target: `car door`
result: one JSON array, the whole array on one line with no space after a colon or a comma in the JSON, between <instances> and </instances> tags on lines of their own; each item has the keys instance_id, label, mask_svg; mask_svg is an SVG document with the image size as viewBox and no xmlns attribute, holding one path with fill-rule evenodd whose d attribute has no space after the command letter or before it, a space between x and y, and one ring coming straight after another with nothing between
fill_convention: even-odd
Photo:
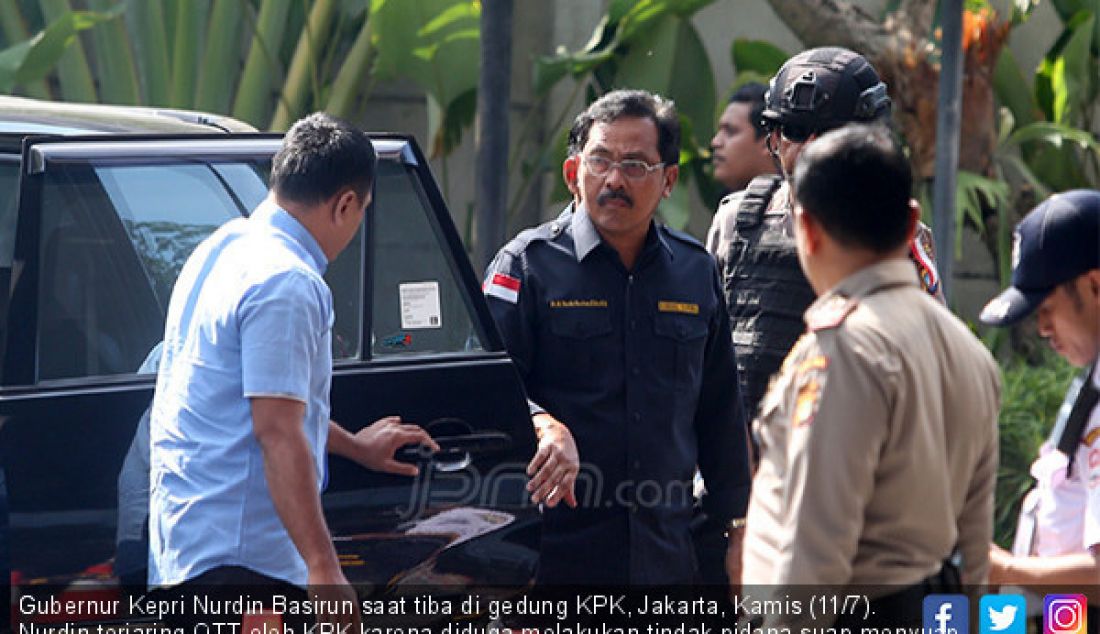
<instances>
[{"instance_id":1,"label":"car door","mask_svg":"<svg viewBox=\"0 0 1100 634\"><path fill-rule=\"evenodd\" d=\"M266 174L279 137L254 135L112 137L29 138L23 145L18 176L18 206L6 215L0 198L0 257L8 243L9 296L0 317L0 570L22 596L121 592L120 581L140 590L147 556L148 415L165 312L175 276L195 245L226 220L246 214L266 195ZM445 450L431 459L408 449L405 459L425 461L416 479L374 473L334 457L323 505L349 579L383 589L404 583L459 587L475 584L524 584L531 578L537 558L538 513L526 500L524 467L536 445L519 377L501 345L456 231L422 155L410 137L375 136L380 161L373 204L358 236L326 273L336 304L332 417L353 431L391 413L427 427ZM25 610L14 602L17 619L51 621L28 599ZM114 614L84 615L99 621L129 619L123 607ZM0 156L0 180L13 161Z\"/></svg>"}]
</instances>

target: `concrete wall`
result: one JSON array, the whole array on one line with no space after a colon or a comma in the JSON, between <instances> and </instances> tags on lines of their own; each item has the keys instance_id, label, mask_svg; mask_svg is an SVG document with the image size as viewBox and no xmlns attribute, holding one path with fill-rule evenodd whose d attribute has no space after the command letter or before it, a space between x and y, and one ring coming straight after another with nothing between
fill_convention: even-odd
<instances>
[{"instance_id":1,"label":"concrete wall","mask_svg":"<svg viewBox=\"0 0 1100 634\"><path fill-rule=\"evenodd\" d=\"M609 0L560 0L528 1L520 0L515 3L514 23L511 135L514 144L524 128L538 142L546 141L556 117L566 112L566 125L583 105L584 95L575 93L572 81L562 81L545 100L535 97L532 85L534 60L560 46L573 51L587 43ZM715 73L719 99L724 102L736 74L730 56L730 45L735 38L765 39L792 53L803 46L775 14L766 0L719 0L699 12L693 21L705 44ZM423 95L411 84L396 84L377 87L363 122L367 128L411 132L426 147L426 109ZM450 157L432 159L432 170L440 184L461 233L474 206L474 134L467 134L462 144ZM1041 3L1030 21L1016 30L1010 43L1024 68L1034 68L1058 32L1061 23L1048 2ZM964 243L963 261L956 266L960 278L959 291L970 297L988 297L997 285L991 279L994 267L983 245L971 236ZM555 215L561 206L547 199L559 176L556 165L549 175L535 185L510 221L506 235L512 236L520 229ZM705 233L712 212L696 200L688 230L700 236ZM865 9L876 14L881 12L887 0L857 0ZM512 170L510 202L515 196L521 180L519 165ZM961 303L964 315L972 317L979 302L968 299ZM1006 10L1012 0L995 0L994 5Z\"/></svg>"}]
</instances>

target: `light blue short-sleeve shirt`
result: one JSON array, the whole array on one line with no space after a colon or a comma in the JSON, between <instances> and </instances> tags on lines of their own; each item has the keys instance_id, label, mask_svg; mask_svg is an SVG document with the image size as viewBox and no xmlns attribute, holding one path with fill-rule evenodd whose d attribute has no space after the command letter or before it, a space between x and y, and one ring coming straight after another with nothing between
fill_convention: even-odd
<instances>
[{"instance_id":1,"label":"light blue short-sleeve shirt","mask_svg":"<svg viewBox=\"0 0 1100 634\"><path fill-rule=\"evenodd\" d=\"M239 566L304 587L308 570L277 514L267 486L262 451L254 435L249 398L278 397L305 402L304 432L312 448L318 486L324 483L332 363L331 333L334 317L331 292L322 276L328 263L318 243L294 217L267 200L248 218L229 222L200 244L182 269L169 304L163 350L150 424L150 585L175 585L217 566Z\"/></svg>"}]
</instances>

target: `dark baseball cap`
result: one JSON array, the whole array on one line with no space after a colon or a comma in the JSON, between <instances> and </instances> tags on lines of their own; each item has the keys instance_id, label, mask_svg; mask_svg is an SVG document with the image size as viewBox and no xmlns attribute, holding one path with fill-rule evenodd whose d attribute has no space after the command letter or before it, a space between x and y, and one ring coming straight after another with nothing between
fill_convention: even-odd
<instances>
[{"instance_id":1,"label":"dark baseball cap","mask_svg":"<svg viewBox=\"0 0 1100 634\"><path fill-rule=\"evenodd\" d=\"M1080 189L1056 194L1041 203L1025 216L1015 229L1012 255L1013 265L1011 286L987 304L980 315L980 320L986 324L1004 326L1016 323L1035 310L1057 286L1100 266L1100 191Z\"/></svg>"}]
</instances>

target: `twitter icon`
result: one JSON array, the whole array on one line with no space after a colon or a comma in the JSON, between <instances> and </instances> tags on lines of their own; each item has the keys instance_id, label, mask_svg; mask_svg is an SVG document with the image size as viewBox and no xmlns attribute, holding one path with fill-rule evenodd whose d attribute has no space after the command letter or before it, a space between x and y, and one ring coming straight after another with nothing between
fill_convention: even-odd
<instances>
[{"instance_id":1,"label":"twitter icon","mask_svg":"<svg viewBox=\"0 0 1100 634\"><path fill-rule=\"evenodd\" d=\"M1026 601L1024 596L1012 594L989 594L982 597L979 604L980 620L980 634L1026 634Z\"/></svg>"}]
</instances>

